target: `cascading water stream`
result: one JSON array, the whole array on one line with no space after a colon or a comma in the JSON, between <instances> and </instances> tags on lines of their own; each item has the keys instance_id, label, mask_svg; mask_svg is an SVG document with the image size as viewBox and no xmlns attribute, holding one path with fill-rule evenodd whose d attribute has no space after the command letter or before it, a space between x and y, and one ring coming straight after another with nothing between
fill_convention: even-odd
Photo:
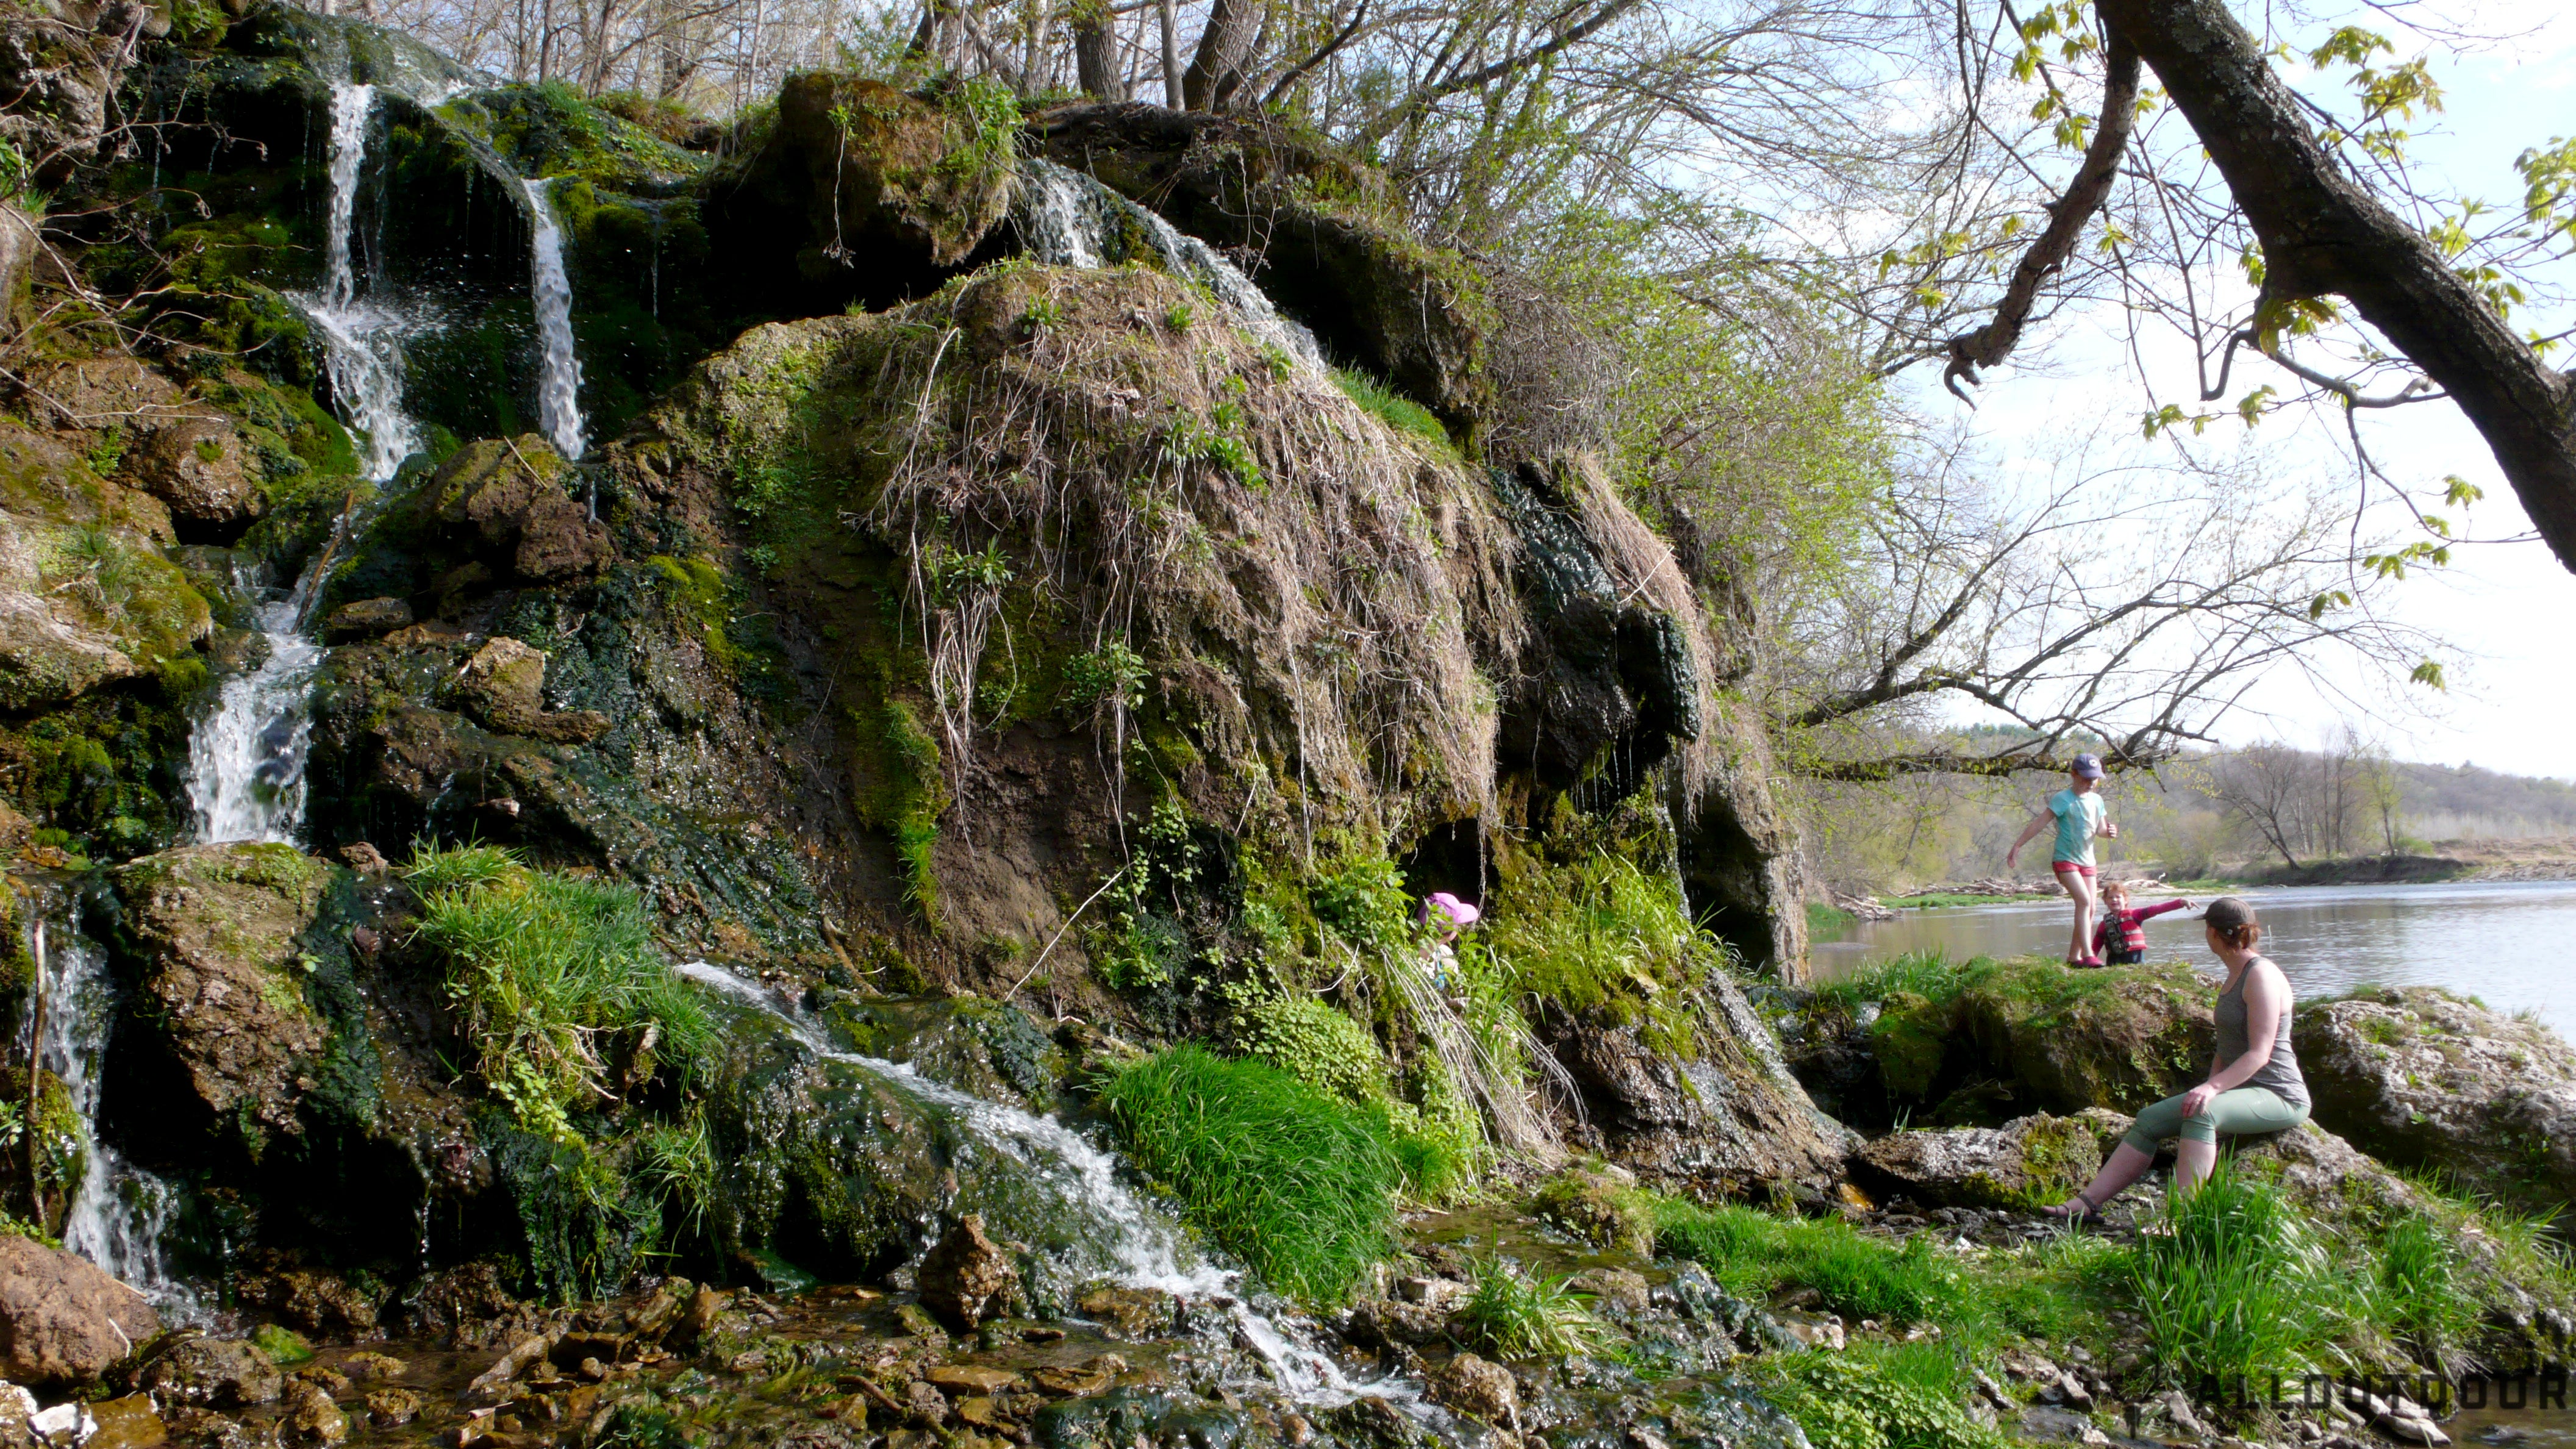
<instances>
[{"instance_id":1,"label":"cascading water stream","mask_svg":"<svg viewBox=\"0 0 2576 1449\"><path fill-rule=\"evenodd\" d=\"M30 1029L34 1039L20 1041L21 1060L31 1047L38 1062L61 1082L78 1119L83 1175L67 1207L62 1235L65 1247L88 1258L144 1294L169 1316L191 1320L202 1316L196 1299L172 1270L162 1245L162 1231L176 1211L179 1196L171 1184L126 1162L95 1130L102 1083L101 1068L115 1011L115 993L102 948L82 935L78 897L65 891L49 895L30 935L42 1010Z\"/></svg>"},{"instance_id":2,"label":"cascading water stream","mask_svg":"<svg viewBox=\"0 0 2576 1449\"><path fill-rule=\"evenodd\" d=\"M1023 159L1023 182L1014 201L1015 218L1024 244L1034 259L1047 265L1100 268L1136 259L1124 239L1141 232L1167 271L1208 288L1234 315L1246 330L1311 366L1322 368L1325 362L1312 334L1300 324L1280 315L1256 283L1202 241L1180 232L1167 221L1084 174L1039 158Z\"/></svg>"},{"instance_id":3,"label":"cascading water stream","mask_svg":"<svg viewBox=\"0 0 2576 1449\"><path fill-rule=\"evenodd\" d=\"M425 329L426 317L373 294L361 297L354 257L357 200L376 95L376 87L334 81L331 97L332 119L328 159L330 193L325 279L319 292L298 294L296 301L322 335L333 394L364 441L362 472L372 481L388 480L421 444L417 425L403 408L405 339Z\"/></svg>"},{"instance_id":4,"label":"cascading water stream","mask_svg":"<svg viewBox=\"0 0 2576 1449\"><path fill-rule=\"evenodd\" d=\"M580 368L571 321L571 287L563 259L563 237L548 196L545 178L527 178L522 183L529 205L532 228L532 296L542 351L538 396L539 421L549 439L566 460L579 460L585 451L584 420L579 406Z\"/></svg>"},{"instance_id":5,"label":"cascading water stream","mask_svg":"<svg viewBox=\"0 0 2576 1449\"><path fill-rule=\"evenodd\" d=\"M1108 1261L1072 1264L1077 1275L1110 1276L1125 1286L1158 1289L1182 1298L1225 1307L1243 1340L1257 1351L1282 1389L1303 1402L1338 1403L1368 1392L1412 1408L1419 1395L1400 1379L1354 1384L1324 1354L1300 1342L1294 1329L1263 1314L1245 1299L1239 1274L1192 1252L1177 1224L1120 1180L1117 1160L1058 1121L982 1099L920 1075L915 1069L837 1046L823 1027L785 1005L768 989L715 965L694 961L677 968L686 976L777 1019L813 1055L859 1069L904 1096L940 1112L985 1150L1024 1169L1089 1218L1090 1238L1104 1248Z\"/></svg>"}]
</instances>

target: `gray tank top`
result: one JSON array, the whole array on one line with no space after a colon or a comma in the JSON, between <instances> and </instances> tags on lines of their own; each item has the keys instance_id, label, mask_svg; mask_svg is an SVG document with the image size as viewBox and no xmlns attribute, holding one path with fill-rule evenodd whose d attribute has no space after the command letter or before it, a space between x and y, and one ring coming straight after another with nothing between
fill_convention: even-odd
<instances>
[{"instance_id":1,"label":"gray tank top","mask_svg":"<svg viewBox=\"0 0 2576 1449\"><path fill-rule=\"evenodd\" d=\"M2309 1108L2311 1102L2291 1041L2291 1013L2285 1009L2277 1026L2269 1061L2242 1085L2267 1088L2293 1108ZM2221 1067L2231 1066L2246 1054L2249 1046L2248 1015L2243 986L2254 964L2250 960L2245 971L2216 997L2215 1014L2217 1053Z\"/></svg>"}]
</instances>

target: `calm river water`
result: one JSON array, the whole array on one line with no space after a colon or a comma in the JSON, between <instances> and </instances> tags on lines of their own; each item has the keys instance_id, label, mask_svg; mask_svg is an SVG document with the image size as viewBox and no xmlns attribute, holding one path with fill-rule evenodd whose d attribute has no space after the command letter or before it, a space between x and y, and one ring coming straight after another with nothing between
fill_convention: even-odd
<instances>
[{"instance_id":1,"label":"calm river water","mask_svg":"<svg viewBox=\"0 0 2576 1449\"><path fill-rule=\"evenodd\" d=\"M2576 882L2499 882L2440 885L2302 887L2246 891L2266 925L2265 945L2302 997L2338 992L2362 985L2435 985L2476 996L2498 1011L2533 1010L2564 1035L2576 1036L2576 965ZM2063 952L2071 909L2062 899L2046 903L1910 910L1894 921L1854 924L1840 940L1816 943L1812 959L1820 975L1834 976L1873 959L1934 947L1954 957ZM2193 910L2161 916L2147 925L2150 960L2182 959L2216 972Z\"/></svg>"}]
</instances>

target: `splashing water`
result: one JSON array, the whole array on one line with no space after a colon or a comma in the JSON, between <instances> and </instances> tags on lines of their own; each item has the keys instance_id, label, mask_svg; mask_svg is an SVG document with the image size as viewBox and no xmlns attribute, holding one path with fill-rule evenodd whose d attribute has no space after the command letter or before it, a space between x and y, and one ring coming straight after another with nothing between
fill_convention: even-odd
<instances>
[{"instance_id":1,"label":"splashing water","mask_svg":"<svg viewBox=\"0 0 2576 1449\"><path fill-rule=\"evenodd\" d=\"M375 86L334 82L331 97L332 119L328 160L330 195L325 279L319 292L297 294L295 300L321 334L334 398L366 443L361 461L365 477L379 482L392 478L405 458L422 446L418 426L403 408L404 340L427 329L430 317L373 296L361 297L353 254L358 193L376 95Z\"/></svg>"},{"instance_id":2,"label":"splashing water","mask_svg":"<svg viewBox=\"0 0 2576 1449\"><path fill-rule=\"evenodd\" d=\"M770 990L718 966L693 961L678 968L682 975L752 1006L783 1024L799 1044L818 1057L852 1066L953 1121L980 1147L1019 1166L1090 1219L1091 1240L1106 1246L1111 1263L1073 1265L1093 1273L1102 1268L1124 1286L1154 1289L1226 1308L1242 1339L1258 1353L1281 1388L1300 1401L1331 1404L1369 1393L1412 1407L1419 1393L1402 1380L1353 1383L1325 1354L1300 1342L1295 1329L1259 1312L1242 1295L1241 1275L1192 1252L1177 1224L1120 1180L1117 1160L1060 1122L986 1100L924 1077L913 1067L863 1055L837 1045L822 1026L782 1003Z\"/></svg>"},{"instance_id":3,"label":"splashing water","mask_svg":"<svg viewBox=\"0 0 2576 1449\"><path fill-rule=\"evenodd\" d=\"M532 229L532 293L542 350L538 398L540 422L551 442L567 460L579 460L585 451L584 422L579 405L580 367L570 317L572 293L562 254L563 238L547 193L548 182L540 177L522 181L530 206Z\"/></svg>"},{"instance_id":4,"label":"splashing water","mask_svg":"<svg viewBox=\"0 0 2576 1449\"><path fill-rule=\"evenodd\" d=\"M67 1210L62 1234L64 1245L145 1294L168 1317L190 1322L204 1318L202 1306L169 1264L161 1239L178 1206L178 1190L169 1182L128 1162L98 1136L96 1125L101 1089L101 1067L117 1001L102 948L82 935L78 899L67 892L52 896L32 928L31 947L42 994L42 1019L32 1025L36 1058L61 1081L78 1120L84 1171Z\"/></svg>"},{"instance_id":5,"label":"splashing water","mask_svg":"<svg viewBox=\"0 0 2576 1449\"><path fill-rule=\"evenodd\" d=\"M1245 330L1311 366L1321 368L1325 361L1310 331L1278 313L1259 286L1200 239L1181 233L1162 217L1116 193L1089 176L1037 158L1022 161L1022 182L1014 201L1014 216L1024 244L1033 258L1048 265L1099 268L1141 259L1123 239L1141 231L1157 260L1172 274L1204 286L1222 302Z\"/></svg>"},{"instance_id":6,"label":"splashing water","mask_svg":"<svg viewBox=\"0 0 2576 1449\"><path fill-rule=\"evenodd\" d=\"M325 650L302 629L302 618L320 570L318 565L289 597L260 605L255 618L269 653L260 666L224 682L215 711L190 734L189 783L200 842L251 841L293 843L305 802L305 767L312 729L306 694Z\"/></svg>"}]
</instances>

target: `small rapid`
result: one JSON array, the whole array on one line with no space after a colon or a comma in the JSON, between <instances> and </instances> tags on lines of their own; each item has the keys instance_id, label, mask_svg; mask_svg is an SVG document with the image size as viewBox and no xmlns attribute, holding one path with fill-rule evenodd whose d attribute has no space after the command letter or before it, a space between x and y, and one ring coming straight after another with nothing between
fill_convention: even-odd
<instances>
[{"instance_id":1,"label":"small rapid","mask_svg":"<svg viewBox=\"0 0 2576 1449\"><path fill-rule=\"evenodd\" d=\"M681 975L767 1014L816 1057L850 1066L949 1119L982 1148L1024 1171L1089 1220L1085 1239L1105 1250L1105 1259L1055 1264L1073 1278L1105 1276L1126 1287L1158 1289L1183 1299L1220 1306L1229 1314L1241 1339L1259 1355L1278 1387L1300 1401L1334 1405L1367 1392L1412 1407L1419 1393L1402 1380L1354 1382L1328 1356L1305 1343L1301 1326L1266 1315L1248 1301L1241 1273L1192 1250L1179 1224L1121 1180L1118 1160L1059 1121L980 1098L924 1076L912 1067L852 1051L835 1043L827 1029L756 982L702 960L679 966Z\"/></svg>"},{"instance_id":2,"label":"small rapid","mask_svg":"<svg viewBox=\"0 0 2576 1449\"><path fill-rule=\"evenodd\" d=\"M585 425L579 402L581 372L571 320L572 291L563 258L563 236L551 203L546 178L526 178L522 183L529 205L532 228L532 298L542 351L538 391L539 420L548 438L566 460L580 460L586 448Z\"/></svg>"},{"instance_id":3,"label":"small rapid","mask_svg":"<svg viewBox=\"0 0 2576 1449\"><path fill-rule=\"evenodd\" d=\"M1024 246L1035 260L1050 265L1098 269L1138 260L1125 238L1142 234L1160 264L1174 275L1203 286L1228 308L1247 331L1312 367L1326 366L1312 332L1280 314L1255 282L1200 239L1184 234L1156 213L1127 199L1089 176L1039 158L1022 160L1022 182L1014 201L1014 218Z\"/></svg>"}]
</instances>

